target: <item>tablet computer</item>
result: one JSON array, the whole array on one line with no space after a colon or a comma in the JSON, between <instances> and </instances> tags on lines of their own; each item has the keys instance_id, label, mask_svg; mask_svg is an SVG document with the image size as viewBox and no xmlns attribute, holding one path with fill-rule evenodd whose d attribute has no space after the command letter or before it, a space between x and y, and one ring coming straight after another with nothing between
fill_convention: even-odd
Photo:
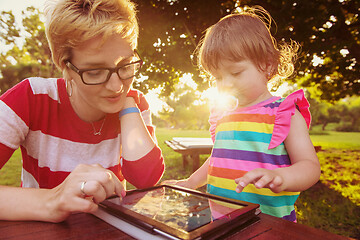
<instances>
[{"instance_id":1,"label":"tablet computer","mask_svg":"<svg viewBox=\"0 0 360 240\"><path fill-rule=\"evenodd\" d=\"M228 234L232 232L255 222L260 218L257 217L259 205L251 203L221 197L181 187L169 185L160 185L151 188L129 191L121 201L119 197L114 197L106 200L98 205L107 212L135 226L153 234L159 234L170 239L215 239Z\"/></svg>"}]
</instances>

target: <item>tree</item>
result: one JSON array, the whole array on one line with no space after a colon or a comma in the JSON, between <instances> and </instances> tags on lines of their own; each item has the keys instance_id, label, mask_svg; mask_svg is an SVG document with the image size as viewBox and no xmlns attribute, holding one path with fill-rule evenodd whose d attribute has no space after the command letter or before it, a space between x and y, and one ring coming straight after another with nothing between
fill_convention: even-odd
<instances>
[{"instance_id":1,"label":"tree","mask_svg":"<svg viewBox=\"0 0 360 240\"><path fill-rule=\"evenodd\" d=\"M273 25L272 32L278 41L293 39L301 44L301 51L297 67L297 74L288 80L308 89L312 96L334 102L347 96L360 95L360 57L359 18L360 0L317 0L309 1L287 0L198 0L194 1L186 0L134 0L138 6L138 14L140 26L139 51L145 62L143 75L149 78L145 81L135 81L134 86L145 92L156 87L162 87L164 96L170 95L179 79L186 73L191 73L195 82L199 84L198 90L203 90L208 87L207 79L202 78L196 66L194 51L202 36L205 29L216 22L222 17L236 10L240 6L251 5L260 5L269 11L277 24ZM13 64L9 59L11 55L17 63L21 62L24 66L31 63L38 66L36 75L53 76L58 73L51 62L43 27L37 10L30 8L24 16L23 24L27 33L24 48L16 48L16 44L6 55L2 54L0 60L0 71ZM0 24L0 40L6 44L13 44L15 39L19 38L19 30L9 12L2 12ZM2 82L11 80L2 78Z\"/></svg>"},{"instance_id":2,"label":"tree","mask_svg":"<svg viewBox=\"0 0 360 240\"><path fill-rule=\"evenodd\" d=\"M195 1L185 0L169 0L145 1L137 0L139 8L139 17L141 30L139 48L147 63L146 74L150 80L138 84L141 88L147 89L159 85L164 86L164 94L168 95L174 90L174 86L184 72L191 72L194 76L194 80L200 85L200 89L206 87L206 83L201 77L194 64L193 53L205 29L230 12L234 11L238 6L251 5L261 5L270 12L277 24L272 30L278 41L292 39L300 43L302 52L299 58L297 75L290 79L293 83L297 82L300 86L310 88L313 96L318 96L325 100L335 101L347 96L358 95L360 91L360 58L359 17L360 1L354 0L320 0L306 1L290 0L286 1L274 0L199 0Z\"/></svg>"},{"instance_id":3,"label":"tree","mask_svg":"<svg viewBox=\"0 0 360 240\"><path fill-rule=\"evenodd\" d=\"M342 125L341 125L335 130L342 131L360 131L360 97L352 97L350 98L344 99L344 101L340 102L339 105L341 105L337 108L341 109L341 113Z\"/></svg>"},{"instance_id":4,"label":"tree","mask_svg":"<svg viewBox=\"0 0 360 240\"><path fill-rule=\"evenodd\" d=\"M208 121L209 113L209 109L207 101L197 101L197 105L193 103L200 98L199 94L195 90L189 86L185 84L179 84L175 85L175 90L168 98L164 98L168 107L159 112L160 118L164 120L168 123L168 127L174 127L184 129L209 129Z\"/></svg>"},{"instance_id":5,"label":"tree","mask_svg":"<svg viewBox=\"0 0 360 240\"><path fill-rule=\"evenodd\" d=\"M21 31L17 26L14 16L11 11L5 12L6 11L1 12L0 25L0 41L4 42L10 49L6 52L0 54L0 93L2 93L20 81L31 76L54 77L61 75L52 62L50 50L45 35L44 25L40 18L41 16L39 10L29 6L23 13L22 25L24 30L24 36L20 36ZM23 45L19 44L19 40L21 38L25 39Z\"/></svg>"},{"instance_id":6,"label":"tree","mask_svg":"<svg viewBox=\"0 0 360 240\"><path fill-rule=\"evenodd\" d=\"M325 130L326 126L330 123L338 123L336 129L338 131L349 131L356 132L360 131L360 97L353 96L348 98L343 99L335 103L320 102L315 99L309 98L310 106L311 104L312 125L322 124L322 130Z\"/></svg>"},{"instance_id":7,"label":"tree","mask_svg":"<svg viewBox=\"0 0 360 240\"><path fill-rule=\"evenodd\" d=\"M311 110L312 121L312 125L316 125L321 124L322 126L322 130L325 131L326 126L330 123L339 123L341 119L340 109L335 105L325 102L318 102L314 99L308 99L310 100Z\"/></svg>"}]
</instances>

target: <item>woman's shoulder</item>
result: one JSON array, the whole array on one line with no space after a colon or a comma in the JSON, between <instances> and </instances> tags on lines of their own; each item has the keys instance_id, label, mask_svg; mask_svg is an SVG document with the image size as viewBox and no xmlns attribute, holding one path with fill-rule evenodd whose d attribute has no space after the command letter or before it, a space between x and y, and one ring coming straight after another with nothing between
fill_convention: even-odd
<instances>
[{"instance_id":1,"label":"woman's shoulder","mask_svg":"<svg viewBox=\"0 0 360 240\"><path fill-rule=\"evenodd\" d=\"M127 95L129 97L133 97L138 107L141 111L148 110L149 108L149 104L145 97L145 96L140 90L134 89L130 89Z\"/></svg>"},{"instance_id":2,"label":"woman's shoulder","mask_svg":"<svg viewBox=\"0 0 360 240\"><path fill-rule=\"evenodd\" d=\"M0 97L1 100L7 104L15 104L21 102L24 104L26 103L34 103L34 101L38 102L41 98L41 101L46 100L46 101L50 100L60 102L60 97L62 91L66 93L66 89L64 80L60 78L59 79L55 78L50 78L32 77L23 80L8 90L2 95Z\"/></svg>"},{"instance_id":3,"label":"woman's shoulder","mask_svg":"<svg viewBox=\"0 0 360 240\"><path fill-rule=\"evenodd\" d=\"M31 88L34 93L34 94L39 93L48 93L50 90L50 92L53 90L57 90L58 86L58 84L64 82L64 80L60 78L48 78L36 77L32 77L25 80L28 80Z\"/></svg>"}]
</instances>

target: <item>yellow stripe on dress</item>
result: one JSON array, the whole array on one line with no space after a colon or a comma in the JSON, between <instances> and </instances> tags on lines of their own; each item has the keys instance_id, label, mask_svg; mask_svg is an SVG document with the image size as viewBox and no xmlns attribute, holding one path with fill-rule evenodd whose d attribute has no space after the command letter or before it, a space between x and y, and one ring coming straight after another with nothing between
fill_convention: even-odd
<instances>
[{"instance_id":1,"label":"yellow stripe on dress","mask_svg":"<svg viewBox=\"0 0 360 240\"><path fill-rule=\"evenodd\" d=\"M259 195L270 196L291 196L298 195L301 193L299 192L290 192L284 191L279 193L275 193L271 191L271 190L267 188L263 188L259 189L254 186L253 184L248 184L243 190L243 192L259 194ZM216 177L214 176L208 175L208 180L207 178L208 183L216 187L235 191L237 185L234 180L235 179L229 179Z\"/></svg>"},{"instance_id":2,"label":"yellow stripe on dress","mask_svg":"<svg viewBox=\"0 0 360 240\"><path fill-rule=\"evenodd\" d=\"M255 132L272 134L274 125L272 124L263 123L247 122L225 122L227 123L222 123L217 126L216 129L216 133L220 131L246 131Z\"/></svg>"}]
</instances>

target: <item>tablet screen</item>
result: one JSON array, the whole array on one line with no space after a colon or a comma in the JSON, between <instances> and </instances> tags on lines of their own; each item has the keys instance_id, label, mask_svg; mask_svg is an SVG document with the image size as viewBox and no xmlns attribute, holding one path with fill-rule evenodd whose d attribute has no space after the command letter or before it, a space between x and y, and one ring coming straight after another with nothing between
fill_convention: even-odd
<instances>
[{"instance_id":1,"label":"tablet screen","mask_svg":"<svg viewBox=\"0 0 360 240\"><path fill-rule=\"evenodd\" d=\"M134 192L128 195L121 201L117 198L108 200L109 201L131 211L162 223L170 227L190 232L203 226L215 221L235 218L242 213L239 211L248 205L235 204L214 199L209 199L205 194L204 196L190 193L177 189L165 187L161 187L146 191Z\"/></svg>"}]
</instances>

